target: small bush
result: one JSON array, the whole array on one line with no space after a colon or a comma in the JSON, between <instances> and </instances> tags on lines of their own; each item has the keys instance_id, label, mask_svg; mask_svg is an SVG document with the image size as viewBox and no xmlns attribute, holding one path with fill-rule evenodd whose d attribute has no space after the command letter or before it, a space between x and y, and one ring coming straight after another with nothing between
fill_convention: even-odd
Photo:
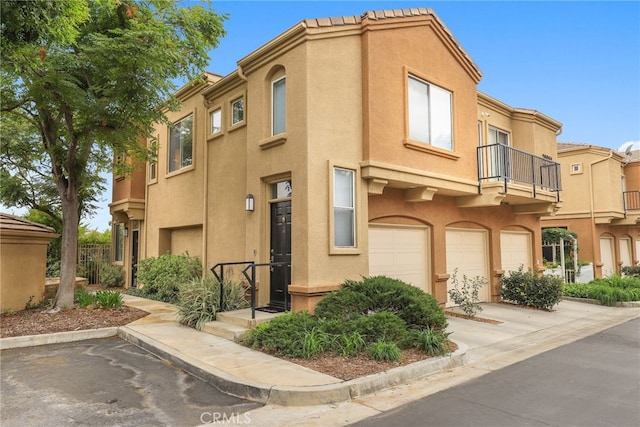
<instances>
[{"instance_id":1,"label":"small bush","mask_svg":"<svg viewBox=\"0 0 640 427\"><path fill-rule=\"evenodd\" d=\"M100 266L100 276L101 286L109 288L118 287L122 287L125 281L124 270L119 266L106 263Z\"/></svg>"},{"instance_id":2,"label":"small bush","mask_svg":"<svg viewBox=\"0 0 640 427\"><path fill-rule=\"evenodd\" d=\"M303 342L303 337L317 326L317 320L306 311L292 313L286 313L280 316L274 318L268 322L262 323L250 332L244 343L254 348L262 349L275 354L290 357L304 357Z\"/></svg>"},{"instance_id":3,"label":"small bush","mask_svg":"<svg viewBox=\"0 0 640 427\"><path fill-rule=\"evenodd\" d=\"M178 299L179 287L181 284L188 283L193 279L198 278L202 276L202 268L200 260L196 257L192 257L185 253L178 255L166 254L157 258L151 257L139 261L137 273L137 278L140 296L171 303L177 303Z\"/></svg>"},{"instance_id":4,"label":"small bush","mask_svg":"<svg viewBox=\"0 0 640 427\"><path fill-rule=\"evenodd\" d=\"M95 295L91 293L84 289L79 289L74 291L74 301L79 307L84 308L95 304L96 298L95 300Z\"/></svg>"},{"instance_id":5,"label":"small bush","mask_svg":"<svg viewBox=\"0 0 640 427\"><path fill-rule=\"evenodd\" d=\"M345 356L355 356L359 354L363 351L366 346L366 342L363 336L358 332L353 332L351 333L338 335L335 341L337 350L336 353Z\"/></svg>"},{"instance_id":6,"label":"small bush","mask_svg":"<svg viewBox=\"0 0 640 427\"><path fill-rule=\"evenodd\" d=\"M449 333L437 330L433 330L428 328L426 329L414 332L415 347L426 352L430 356L438 356L448 354L447 344Z\"/></svg>"},{"instance_id":7,"label":"small bush","mask_svg":"<svg viewBox=\"0 0 640 427\"><path fill-rule=\"evenodd\" d=\"M334 338L332 335L328 334L318 327L317 326L306 332L302 335L302 357L307 358L311 358L323 353L331 348Z\"/></svg>"},{"instance_id":8,"label":"small bush","mask_svg":"<svg viewBox=\"0 0 640 427\"><path fill-rule=\"evenodd\" d=\"M428 327L445 328L447 324L444 312L436 300L430 295L420 289L398 280L383 276L366 277L361 281L347 281L343 284L343 288L330 294L318 303L315 308L316 316L328 320L342 320L347 321L356 317L384 311L397 315L401 319L410 327L421 329Z\"/></svg>"},{"instance_id":9,"label":"small bush","mask_svg":"<svg viewBox=\"0 0 640 427\"><path fill-rule=\"evenodd\" d=\"M395 343L391 342L378 341L374 343L369 346L369 352L373 359L380 361L398 361L401 356L401 350Z\"/></svg>"},{"instance_id":10,"label":"small bush","mask_svg":"<svg viewBox=\"0 0 640 427\"><path fill-rule=\"evenodd\" d=\"M457 277L457 269L456 269L451 279L453 288L448 291L448 293L452 301L462 309L468 316L472 317L476 315L478 311L482 311L483 309L479 304L479 291L481 287L488 285L488 281L484 277L477 276L469 280L466 275L463 275L462 284L461 286Z\"/></svg>"},{"instance_id":11,"label":"small bush","mask_svg":"<svg viewBox=\"0 0 640 427\"><path fill-rule=\"evenodd\" d=\"M199 330L208 322L215 320L217 311L229 311L244 308L248 306L245 296L246 287L241 284L226 281L223 285L224 305L223 310L220 310L220 284L212 275L208 275L204 278L198 279L194 279L190 282L179 286L179 297L177 303L179 307L179 322L186 325L194 327Z\"/></svg>"},{"instance_id":12,"label":"small bush","mask_svg":"<svg viewBox=\"0 0 640 427\"><path fill-rule=\"evenodd\" d=\"M121 293L116 291L97 291L95 295L95 304L100 307L107 309L113 309L120 308L123 304L123 298Z\"/></svg>"},{"instance_id":13,"label":"small bush","mask_svg":"<svg viewBox=\"0 0 640 427\"><path fill-rule=\"evenodd\" d=\"M622 274L626 276L635 277L640 278L640 263L639 265L622 267Z\"/></svg>"},{"instance_id":14,"label":"small bush","mask_svg":"<svg viewBox=\"0 0 640 427\"><path fill-rule=\"evenodd\" d=\"M501 279L501 295L503 300L526 306L549 310L555 305L560 302L562 295L563 282L561 278L554 276L539 276L530 271L524 272L522 267L517 271L511 271L509 276L503 276Z\"/></svg>"}]
</instances>

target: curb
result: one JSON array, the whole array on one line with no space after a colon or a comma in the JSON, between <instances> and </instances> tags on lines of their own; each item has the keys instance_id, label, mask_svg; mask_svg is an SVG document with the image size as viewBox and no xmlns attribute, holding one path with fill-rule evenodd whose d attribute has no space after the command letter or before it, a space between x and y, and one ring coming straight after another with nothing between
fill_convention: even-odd
<instances>
[{"instance_id":1,"label":"curb","mask_svg":"<svg viewBox=\"0 0 640 427\"><path fill-rule=\"evenodd\" d=\"M83 340L110 337L117 335L118 327L110 327L106 328L61 332L48 334L14 337L0 338L0 350L44 345L79 341Z\"/></svg>"},{"instance_id":2,"label":"curb","mask_svg":"<svg viewBox=\"0 0 640 427\"><path fill-rule=\"evenodd\" d=\"M358 397L378 392L389 387L405 384L441 371L463 365L468 346L457 341L458 349L450 355L429 359L359 378L334 384L311 386L280 386L241 380L210 365L181 353L177 350L132 329L125 326L118 329L118 337L136 345L192 375L214 386L223 392L242 398L265 404L272 404L282 406L307 406L348 402Z\"/></svg>"},{"instance_id":3,"label":"curb","mask_svg":"<svg viewBox=\"0 0 640 427\"><path fill-rule=\"evenodd\" d=\"M575 302L579 302L589 304L604 306L599 300L586 298L568 297L562 297L562 300L565 300ZM627 302L617 302L611 307L626 308L636 308L640 307L640 301L629 301Z\"/></svg>"}]
</instances>

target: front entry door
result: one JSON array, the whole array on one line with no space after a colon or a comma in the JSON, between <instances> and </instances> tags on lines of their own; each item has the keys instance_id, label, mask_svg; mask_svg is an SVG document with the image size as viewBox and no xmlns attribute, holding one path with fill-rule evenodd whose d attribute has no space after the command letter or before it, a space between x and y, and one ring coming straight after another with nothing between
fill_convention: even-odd
<instances>
[{"instance_id":1,"label":"front entry door","mask_svg":"<svg viewBox=\"0 0 640 427\"><path fill-rule=\"evenodd\" d=\"M288 290L288 286L291 282L291 200L271 203L271 255L270 260L272 264L270 276L270 306L277 309L288 310L290 306L290 302L287 294Z\"/></svg>"},{"instance_id":2,"label":"front entry door","mask_svg":"<svg viewBox=\"0 0 640 427\"><path fill-rule=\"evenodd\" d=\"M139 230L133 230L132 233L131 268L131 287L137 287L137 269L139 246Z\"/></svg>"}]
</instances>

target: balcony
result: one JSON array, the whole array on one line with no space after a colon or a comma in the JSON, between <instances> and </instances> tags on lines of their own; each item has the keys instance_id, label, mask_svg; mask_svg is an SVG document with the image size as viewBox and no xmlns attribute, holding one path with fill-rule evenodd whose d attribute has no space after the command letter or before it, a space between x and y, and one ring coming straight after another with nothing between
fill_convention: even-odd
<instances>
[{"instance_id":1,"label":"balcony","mask_svg":"<svg viewBox=\"0 0 640 427\"><path fill-rule=\"evenodd\" d=\"M640 190L633 191L623 191L623 201L624 209L625 213L632 211L640 211Z\"/></svg>"},{"instance_id":2,"label":"balcony","mask_svg":"<svg viewBox=\"0 0 640 427\"><path fill-rule=\"evenodd\" d=\"M517 149L501 144L493 144L477 147L478 171L478 178L480 185L484 182L503 182L505 194L509 192L509 183L518 183L530 186L535 199L538 189L557 193L555 194L558 201L561 188L560 175L560 164L551 160Z\"/></svg>"}]
</instances>

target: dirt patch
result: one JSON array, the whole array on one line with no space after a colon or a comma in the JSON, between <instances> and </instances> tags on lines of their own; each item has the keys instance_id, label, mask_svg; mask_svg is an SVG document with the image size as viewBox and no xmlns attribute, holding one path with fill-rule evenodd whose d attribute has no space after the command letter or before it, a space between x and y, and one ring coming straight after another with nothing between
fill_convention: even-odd
<instances>
[{"instance_id":1,"label":"dirt patch","mask_svg":"<svg viewBox=\"0 0 640 427\"><path fill-rule=\"evenodd\" d=\"M500 324L504 322L496 320L493 319L485 318L478 316L472 316L447 310L445 313L448 316L466 319L484 323L495 324Z\"/></svg>"},{"instance_id":2,"label":"dirt patch","mask_svg":"<svg viewBox=\"0 0 640 427\"><path fill-rule=\"evenodd\" d=\"M76 307L60 311L56 313L47 313L48 309L38 308L19 311L9 314L3 313L0 318L0 338L44 334L59 332L83 330L111 327L123 326L148 315L145 311L132 307L124 306L118 309L82 308Z\"/></svg>"}]
</instances>

